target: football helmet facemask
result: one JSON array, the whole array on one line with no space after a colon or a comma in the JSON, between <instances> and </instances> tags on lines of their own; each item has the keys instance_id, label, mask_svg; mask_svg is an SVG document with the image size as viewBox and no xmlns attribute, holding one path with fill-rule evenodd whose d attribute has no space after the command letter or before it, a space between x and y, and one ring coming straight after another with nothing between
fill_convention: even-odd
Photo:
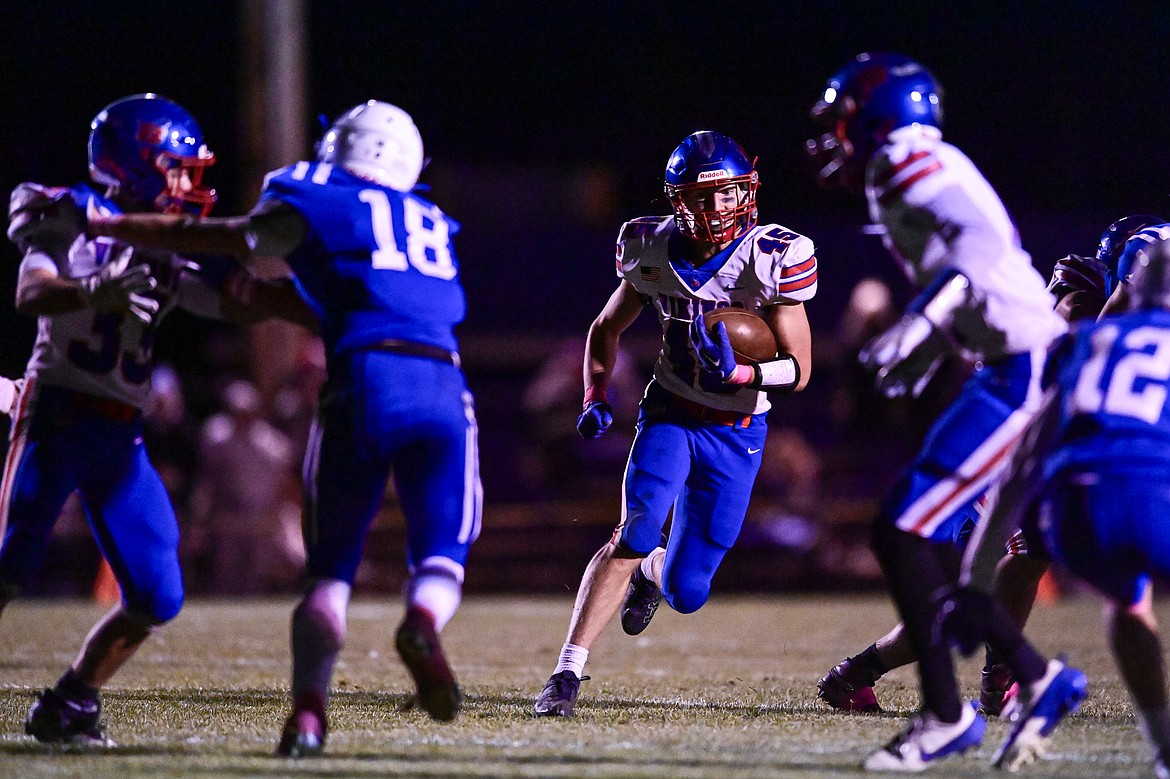
<instances>
[{"instance_id":1,"label":"football helmet facemask","mask_svg":"<svg viewBox=\"0 0 1170 779\"><path fill-rule=\"evenodd\" d=\"M421 136L410 115L399 107L380 101L371 100L347 111L330 127L317 146L318 161L339 166L358 176L398 191L407 192L414 187L426 163Z\"/></svg>"},{"instance_id":2,"label":"football helmet facemask","mask_svg":"<svg viewBox=\"0 0 1170 779\"><path fill-rule=\"evenodd\" d=\"M687 137L671 154L666 167L664 191L672 206L676 225L682 234L693 239L719 244L733 240L746 232L757 223L758 215L756 200L758 177L754 159L750 159L742 147L729 137L713 131L699 131ZM730 187L734 188L736 199L734 208L714 208L715 193L723 191ZM706 207L695 209L696 201Z\"/></svg>"},{"instance_id":3,"label":"football helmet facemask","mask_svg":"<svg viewBox=\"0 0 1170 779\"><path fill-rule=\"evenodd\" d=\"M888 53L862 53L829 79L820 98L810 111L813 119L828 129L827 133L806 142L806 150L816 167L820 183L837 183L850 188L859 188L863 182L866 164L894 129L914 124L942 128L942 89L930 72L919 63L902 54Z\"/></svg>"},{"instance_id":4,"label":"football helmet facemask","mask_svg":"<svg viewBox=\"0 0 1170 779\"><path fill-rule=\"evenodd\" d=\"M216 200L215 190L201 184L205 168L215 162L215 156L206 146L201 129L192 115L177 103L153 93L142 93L122 98L108 105L92 120L88 146L89 173L93 181L109 188L124 199L145 209L166 213L207 214Z\"/></svg>"}]
</instances>

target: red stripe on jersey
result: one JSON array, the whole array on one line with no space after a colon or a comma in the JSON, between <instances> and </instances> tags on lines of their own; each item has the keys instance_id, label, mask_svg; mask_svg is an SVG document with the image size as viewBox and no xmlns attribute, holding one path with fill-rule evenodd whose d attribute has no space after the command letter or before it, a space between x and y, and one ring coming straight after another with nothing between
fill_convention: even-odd
<instances>
[{"instance_id":1,"label":"red stripe on jersey","mask_svg":"<svg viewBox=\"0 0 1170 779\"><path fill-rule=\"evenodd\" d=\"M1007 443L1000 449L970 477L957 479L957 484L943 500L937 502L935 506L913 525L911 530L916 533L920 531L935 518L942 509L972 483L983 477L1012 453L1022 437L1023 430L1011 437Z\"/></svg>"},{"instance_id":2,"label":"red stripe on jersey","mask_svg":"<svg viewBox=\"0 0 1170 779\"><path fill-rule=\"evenodd\" d=\"M941 169L943 165L939 162L935 161L912 174L896 185L888 189L879 196L878 201L883 207L898 196L903 194L914 184L931 174Z\"/></svg>"},{"instance_id":3,"label":"red stripe on jersey","mask_svg":"<svg viewBox=\"0 0 1170 779\"><path fill-rule=\"evenodd\" d=\"M781 277L787 277L800 274L816 267L817 262L814 254L805 261L795 265L782 267Z\"/></svg>"},{"instance_id":4,"label":"red stripe on jersey","mask_svg":"<svg viewBox=\"0 0 1170 779\"><path fill-rule=\"evenodd\" d=\"M875 186L882 187L898 174L913 164L931 155L931 152L923 150L913 153L900 163L895 164L875 181Z\"/></svg>"},{"instance_id":5,"label":"red stripe on jersey","mask_svg":"<svg viewBox=\"0 0 1170 779\"><path fill-rule=\"evenodd\" d=\"M817 282L817 275L815 272L804 278L790 282L778 284L778 292L783 293L789 293L799 291L811 286Z\"/></svg>"}]
</instances>

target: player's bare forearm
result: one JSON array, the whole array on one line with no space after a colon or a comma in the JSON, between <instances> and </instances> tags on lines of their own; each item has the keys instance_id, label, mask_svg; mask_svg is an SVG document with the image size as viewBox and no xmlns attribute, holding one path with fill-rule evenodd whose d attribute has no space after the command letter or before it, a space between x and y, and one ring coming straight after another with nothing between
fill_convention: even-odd
<instances>
[{"instance_id":1,"label":"player's bare forearm","mask_svg":"<svg viewBox=\"0 0 1170 779\"><path fill-rule=\"evenodd\" d=\"M592 324L587 337L584 364L584 384L586 392L603 396L616 363L621 335L633 322L641 311L643 303L632 286L624 280L611 296L606 305Z\"/></svg>"},{"instance_id":2,"label":"player's bare forearm","mask_svg":"<svg viewBox=\"0 0 1170 779\"><path fill-rule=\"evenodd\" d=\"M775 334L778 345L795 359L800 369L800 379L794 391L803 390L807 385L812 372L812 346L811 331L803 303L789 305L775 305L768 308L765 313L765 318Z\"/></svg>"},{"instance_id":3,"label":"player's bare forearm","mask_svg":"<svg viewBox=\"0 0 1170 779\"><path fill-rule=\"evenodd\" d=\"M88 221L88 233L91 237L106 236L131 245L167 250L183 254L228 254L245 258L252 253L246 238L246 218L224 218L202 219L189 215L157 214L123 214L110 216L91 216Z\"/></svg>"},{"instance_id":4,"label":"player's bare forearm","mask_svg":"<svg viewBox=\"0 0 1170 779\"><path fill-rule=\"evenodd\" d=\"M36 270L21 276L16 291L15 307L20 313L31 316L52 315L76 311L86 307L77 282L42 271Z\"/></svg>"},{"instance_id":5,"label":"player's bare forearm","mask_svg":"<svg viewBox=\"0 0 1170 779\"><path fill-rule=\"evenodd\" d=\"M320 326L318 318L299 293L291 279L281 279L265 280L257 278L247 271L239 270L229 278L223 290L224 304L223 312L226 318L238 324L247 325L273 318L278 318L301 326L317 334Z\"/></svg>"}]
</instances>

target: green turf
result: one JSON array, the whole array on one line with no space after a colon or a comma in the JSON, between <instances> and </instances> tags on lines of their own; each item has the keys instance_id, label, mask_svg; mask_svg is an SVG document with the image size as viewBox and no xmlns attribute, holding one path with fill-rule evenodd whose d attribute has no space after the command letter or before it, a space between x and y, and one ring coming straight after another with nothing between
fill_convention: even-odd
<instances>
[{"instance_id":1,"label":"green turf","mask_svg":"<svg viewBox=\"0 0 1170 779\"><path fill-rule=\"evenodd\" d=\"M880 716L841 715L815 701L815 682L835 661L864 647L893 624L893 611L883 598L773 597L716 598L697 614L682 617L663 608L643 637L626 638L615 623L593 652L575 719L546 721L530 715L531 702L550 672L563 639L570 599L469 598L444 634L445 646L466 690L466 709L453 724L436 724L408 708L408 677L394 655L391 636L403 609L397 600L358 600L349 611L350 638L336 674L327 756L289 762L269 756L287 707L287 623L293 600L234 603L192 602L174 622L156 634L104 694L108 734L120 745L109 750L69 751L40 745L23 735L22 718L35 693L60 675L100 610L86 603L16 602L0 619L0 777L312 777L451 776L609 777L807 777L855 775L861 757L896 733L917 700L915 676L906 668L889 674L878 686L879 699L891 712ZM1065 651L1090 674L1091 694L1081 713L1056 731L1047 759L1022 770L1022 775L1074 778L1150 776L1147 754L1102 635L1098 602L1081 597L1037 610L1029 633L1046 652ZM943 762L935 776L976 776L992 773L988 763L1006 728L993 720L984 747L967 756ZM959 663L966 695L976 694L981 659Z\"/></svg>"}]
</instances>

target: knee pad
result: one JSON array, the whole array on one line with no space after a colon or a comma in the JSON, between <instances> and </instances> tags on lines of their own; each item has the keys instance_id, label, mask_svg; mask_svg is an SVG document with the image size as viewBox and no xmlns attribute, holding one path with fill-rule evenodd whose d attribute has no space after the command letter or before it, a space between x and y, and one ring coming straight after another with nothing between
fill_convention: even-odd
<instances>
[{"instance_id":1,"label":"knee pad","mask_svg":"<svg viewBox=\"0 0 1170 779\"><path fill-rule=\"evenodd\" d=\"M178 615L184 602L184 593L180 591L175 593L156 592L150 595L149 599L145 598L130 602L125 602L123 611L135 621L148 628L164 624Z\"/></svg>"},{"instance_id":2,"label":"knee pad","mask_svg":"<svg viewBox=\"0 0 1170 779\"><path fill-rule=\"evenodd\" d=\"M671 581L669 577L664 577L663 596L667 603L676 611L683 614L693 613L701 608L709 598L710 592L709 584L692 580Z\"/></svg>"},{"instance_id":3,"label":"knee pad","mask_svg":"<svg viewBox=\"0 0 1170 779\"><path fill-rule=\"evenodd\" d=\"M613 558L622 559L641 559L646 557L652 549L644 552L640 552L631 548L625 538L620 537L613 540L614 548Z\"/></svg>"}]
</instances>

